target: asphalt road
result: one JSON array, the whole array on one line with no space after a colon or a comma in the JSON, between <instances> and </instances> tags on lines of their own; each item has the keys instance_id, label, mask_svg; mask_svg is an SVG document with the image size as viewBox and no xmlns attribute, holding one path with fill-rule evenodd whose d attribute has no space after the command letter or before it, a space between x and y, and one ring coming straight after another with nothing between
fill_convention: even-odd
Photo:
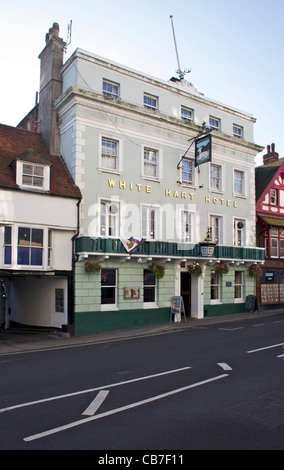
<instances>
[{"instance_id":1,"label":"asphalt road","mask_svg":"<svg viewBox=\"0 0 284 470\"><path fill-rule=\"evenodd\" d=\"M276 316L229 323L222 323L150 336L62 349L0 356L0 449L98 450L93 463L106 463L107 459L118 458L117 450L121 458L130 460L108 462L134 468L135 458L142 464L185 464L186 451L196 449L274 449L284 449L284 316ZM133 450L139 450L141 454L135 454Z\"/></svg>"}]
</instances>

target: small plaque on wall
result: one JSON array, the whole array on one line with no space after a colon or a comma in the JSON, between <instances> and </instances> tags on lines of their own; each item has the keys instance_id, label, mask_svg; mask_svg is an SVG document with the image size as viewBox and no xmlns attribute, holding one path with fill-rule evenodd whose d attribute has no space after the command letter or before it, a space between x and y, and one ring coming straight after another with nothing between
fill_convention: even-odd
<instances>
[{"instance_id":1,"label":"small plaque on wall","mask_svg":"<svg viewBox=\"0 0 284 470\"><path fill-rule=\"evenodd\" d=\"M124 300L138 300L140 297L140 288L138 287L124 287Z\"/></svg>"}]
</instances>

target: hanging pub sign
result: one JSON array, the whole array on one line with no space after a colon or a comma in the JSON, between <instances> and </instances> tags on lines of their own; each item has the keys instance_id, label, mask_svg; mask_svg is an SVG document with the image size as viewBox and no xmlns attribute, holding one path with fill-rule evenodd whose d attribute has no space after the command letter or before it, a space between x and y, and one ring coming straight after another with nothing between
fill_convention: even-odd
<instances>
[{"instance_id":1,"label":"hanging pub sign","mask_svg":"<svg viewBox=\"0 0 284 470\"><path fill-rule=\"evenodd\" d=\"M195 166L197 166L211 161L212 157L212 149L211 136L212 135L208 134L204 136L196 139L195 142Z\"/></svg>"}]
</instances>

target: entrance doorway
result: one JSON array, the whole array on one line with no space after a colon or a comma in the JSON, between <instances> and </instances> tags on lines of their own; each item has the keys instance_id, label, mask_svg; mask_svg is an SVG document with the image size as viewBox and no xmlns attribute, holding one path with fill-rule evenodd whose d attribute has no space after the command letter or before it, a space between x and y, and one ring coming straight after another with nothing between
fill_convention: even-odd
<instances>
[{"instance_id":1,"label":"entrance doorway","mask_svg":"<svg viewBox=\"0 0 284 470\"><path fill-rule=\"evenodd\" d=\"M187 317L191 316L191 276L189 272L181 272L180 289L180 294L183 298L186 318Z\"/></svg>"}]
</instances>

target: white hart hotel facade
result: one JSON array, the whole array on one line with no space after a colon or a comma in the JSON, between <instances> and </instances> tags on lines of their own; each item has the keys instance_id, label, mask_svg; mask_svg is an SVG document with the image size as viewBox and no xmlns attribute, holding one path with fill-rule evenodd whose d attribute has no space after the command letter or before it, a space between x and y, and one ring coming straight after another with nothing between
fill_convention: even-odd
<instances>
[{"instance_id":1,"label":"white hart hotel facade","mask_svg":"<svg viewBox=\"0 0 284 470\"><path fill-rule=\"evenodd\" d=\"M245 296L255 293L255 279L249 275L249 265L262 263L264 258L263 250L255 247L255 186L254 157L262 148L254 143L253 130L255 120L251 115L215 101L198 92L190 82L173 78L168 81L160 80L78 48L61 68L62 93L54 103L54 109L58 116L61 152L74 179L82 193L80 224L80 233L76 241L74 326L76 335L140 326L170 321L172 296L182 296L186 315L202 319L206 315L222 315L244 311ZM212 156L211 161L195 167L193 144L190 148L191 141L204 130L204 121L211 130L212 142ZM209 226L215 247L212 256L201 256L200 244L206 237ZM133 253L125 243L132 238L143 241ZM197 275L196 267L201 269L201 275Z\"/></svg>"}]
</instances>

